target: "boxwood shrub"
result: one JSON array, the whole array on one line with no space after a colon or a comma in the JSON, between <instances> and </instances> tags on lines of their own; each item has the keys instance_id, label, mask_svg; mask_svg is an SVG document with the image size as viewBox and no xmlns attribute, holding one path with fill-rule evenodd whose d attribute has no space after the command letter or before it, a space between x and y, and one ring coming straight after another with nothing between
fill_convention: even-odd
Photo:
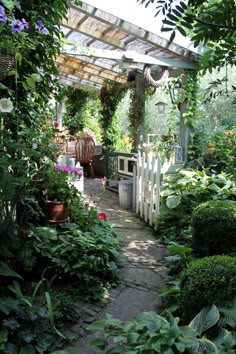
<instances>
[{"instance_id":1,"label":"boxwood shrub","mask_svg":"<svg viewBox=\"0 0 236 354\"><path fill-rule=\"evenodd\" d=\"M192 262L186 270L181 273L180 280L180 309L184 320L187 321L191 320L201 309L209 305L214 304L217 306L224 306L231 302L236 295L236 257L217 255L215 256L205 257Z\"/></svg>"},{"instance_id":2,"label":"boxwood shrub","mask_svg":"<svg viewBox=\"0 0 236 354\"><path fill-rule=\"evenodd\" d=\"M192 247L199 255L208 256L216 254L227 254L235 248L236 250L236 203L216 200L212 200L201 204L195 208L192 214Z\"/></svg>"}]
</instances>

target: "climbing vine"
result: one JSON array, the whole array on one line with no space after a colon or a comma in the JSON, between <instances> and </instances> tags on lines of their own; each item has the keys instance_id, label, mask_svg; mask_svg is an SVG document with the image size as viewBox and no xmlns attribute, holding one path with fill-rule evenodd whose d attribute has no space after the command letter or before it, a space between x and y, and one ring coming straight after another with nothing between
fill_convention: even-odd
<instances>
[{"instance_id":1,"label":"climbing vine","mask_svg":"<svg viewBox=\"0 0 236 354\"><path fill-rule=\"evenodd\" d=\"M105 83L101 90L100 94L100 98L102 106L101 113L102 114L101 123L103 131L103 143L105 151L115 151L117 145L121 137L120 128L118 117L116 114L116 110L119 103L123 98L127 90L127 87L120 84L116 82L109 82L111 81Z\"/></svg>"},{"instance_id":2,"label":"climbing vine","mask_svg":"<svg viewBox=\"0 0 236 354\"><path fill-rule=\"evenodd\" d=\"M135 88L132 88L130 94L130 98L129 117L129 135L131 140L132 146L132 151L136 151L135 150L138 144L138 131L139 125L138 120L139 118L137 114L137 97L135 92Z\"/></svg>"},{"instance_id":3,"label":"climbing vine","mask_svg":"<svg viewBox=\"0 0 236 354\"><path fill-rule=\"evenodd\" d=\"M186 112L184 112L183 116L185 120L185 125L192 127L194 126L194 119L196 110L197 102L197 92L198 88L197 77L197 71L189 71L177 77L170 79L168 82L167 88L169 92L175 90L176 94L172 96L172 102L174 110L176 112L176 107L180 110L182 103L186 102Z\"/></svg>"},{"instance_id":4,"label":"climbing vine","mask_svg":"<svg viewBox=\"0 0 236 354\"><path fill-rule=\"evenodd\" d=\"M81 131L85 128L85 117L83 113L89 96L90 94L88 91L77 88L72 88L74 87L67 86L64 91L64 94L66 98L65 104L66 106L66 114L63 115L63 124L68 128L70 135L74 135Z\"/></svg>"}]
</instances>

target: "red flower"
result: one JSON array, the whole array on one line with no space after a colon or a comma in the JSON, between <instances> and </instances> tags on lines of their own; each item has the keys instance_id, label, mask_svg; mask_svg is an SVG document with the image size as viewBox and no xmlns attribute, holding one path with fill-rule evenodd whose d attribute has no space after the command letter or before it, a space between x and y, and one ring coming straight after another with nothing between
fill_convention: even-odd
<instances>
[{"instance_id":1,"label":"red flower","mask_svg":"<svg viewBox=\"0 0 236 354\"><path fill-rule=\"evenodd\" d=\"M89 207L89 203L87 201L84 205L85 208L88 208Z\"/></svg>"},{"instance_id":2,"label":"red flower","mask_svg":"<svg viewBox=\"0 0 236 354\"><path fill-rule=\"evenodd\" d=\"M99 213L98 215L98 219L103 220L107 220L107 215L104 213Z\"/></svg>"}]
</instances>

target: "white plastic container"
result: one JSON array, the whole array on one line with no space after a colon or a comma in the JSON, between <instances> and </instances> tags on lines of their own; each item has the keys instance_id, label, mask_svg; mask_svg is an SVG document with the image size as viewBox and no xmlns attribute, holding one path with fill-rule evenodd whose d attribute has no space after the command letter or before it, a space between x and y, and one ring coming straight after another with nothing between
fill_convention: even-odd
<instances>
[{"instance_id":1,"label":"white plastic container","mask_svg":"<svg viewBox=\"0 0 236 354\"><path fill-rule=\"evenodd\" d=\"M124 209L130 209L132 208L133 192L133 181L132 179L128 179L126 180L122 180L118 182L119 200L120 207Z\"/></svg>"},{"instance_id":2,"label":"white plastic container","mask_svg":"<svg viewBox=\"0 0 236 354\"><path fill-rule=\"evenodd\" d=\"M80 172L81 170L82 175L81 177L72 182L72 183L76 188L78 191L83 192L84 190L84 176L83 167L79 166L81 167L76 167L76 170L77 168Z\"/></svg>"}]
</instances>

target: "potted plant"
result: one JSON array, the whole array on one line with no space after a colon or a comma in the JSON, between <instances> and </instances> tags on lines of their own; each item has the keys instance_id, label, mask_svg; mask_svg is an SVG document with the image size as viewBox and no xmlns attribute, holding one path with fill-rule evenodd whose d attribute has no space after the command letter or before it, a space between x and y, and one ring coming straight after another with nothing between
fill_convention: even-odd
<instances>
[{"instance_id":1,"label":"potted plant","mask_svg":"<svg viewBox=\"0 0 236 354\"><path fill-rule=\"evenodd\" d=\"M48 170L46 178L45 186L45 190L47 206L47 217L49 222L57 222L61 223L67 221L69 217L69 204L72 199L77 193L77 189L73 186L72 182L77 179L81 177L81 171L75 168L64 166L55 165Z\"/></svg>"}]
</instances>

